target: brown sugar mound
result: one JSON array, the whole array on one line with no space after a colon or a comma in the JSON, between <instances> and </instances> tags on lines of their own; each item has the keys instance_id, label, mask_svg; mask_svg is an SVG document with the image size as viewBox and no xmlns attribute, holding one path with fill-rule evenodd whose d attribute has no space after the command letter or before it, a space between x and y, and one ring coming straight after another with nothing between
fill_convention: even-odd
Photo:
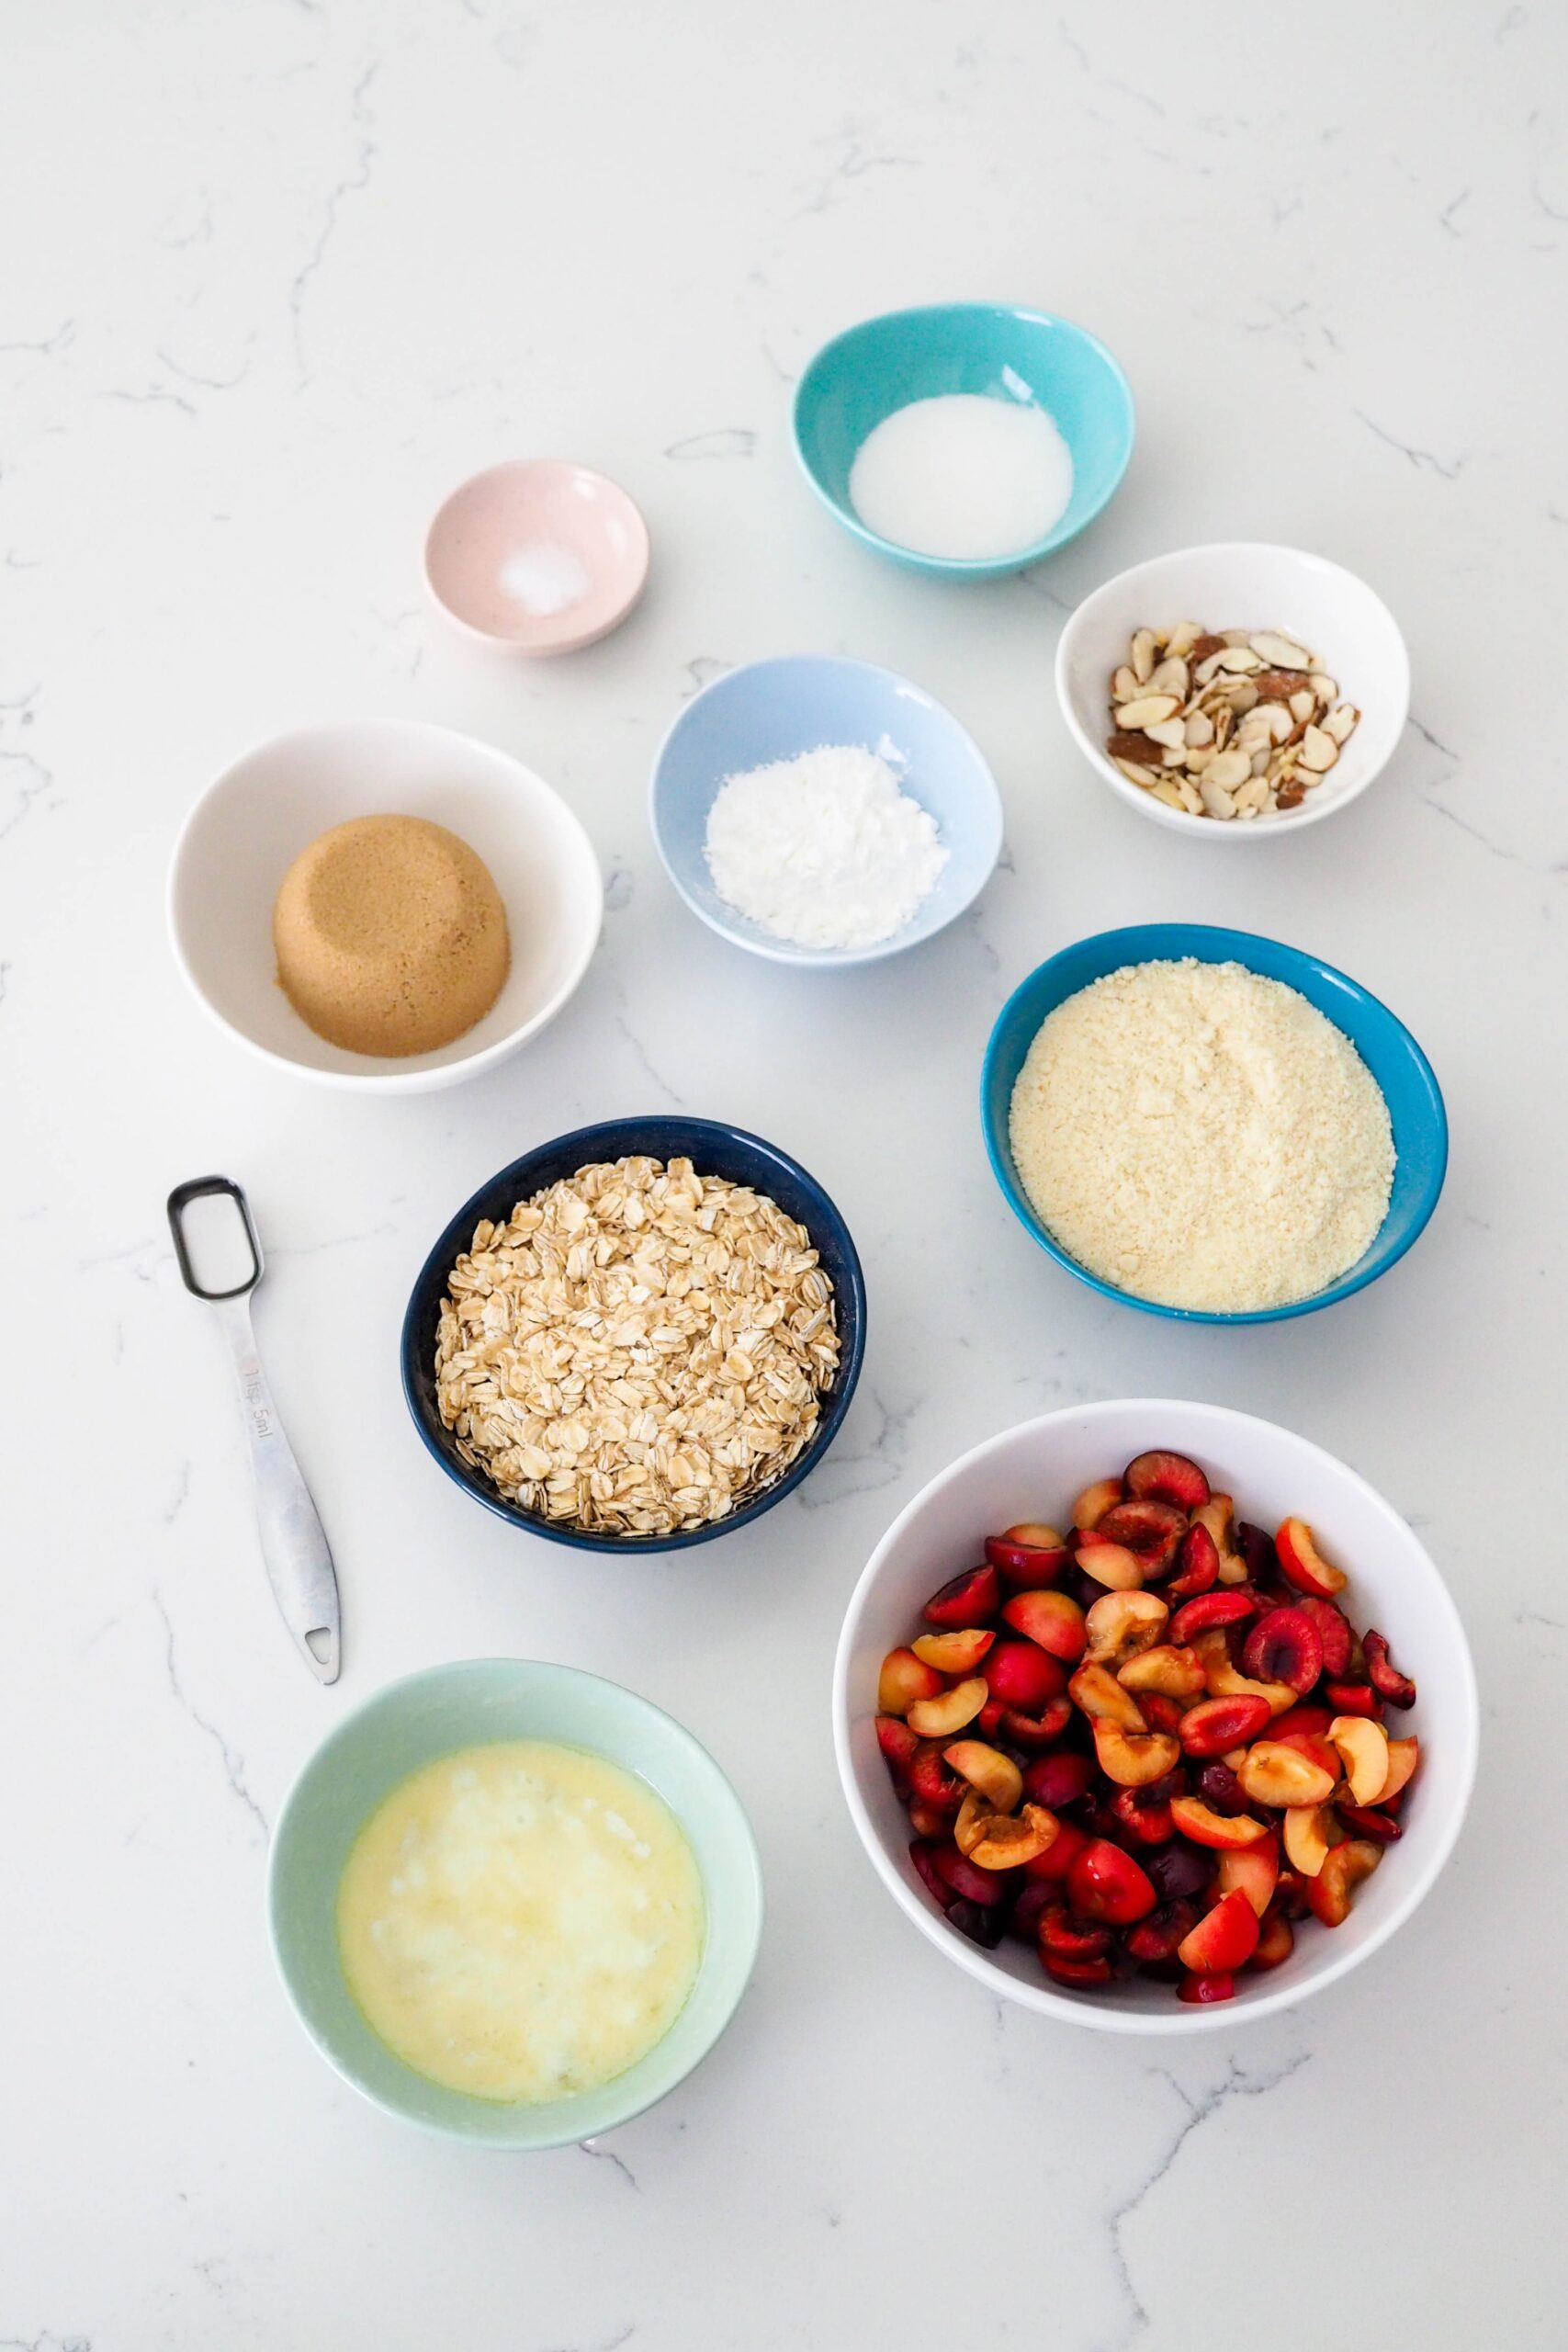
<instances>
[{"instance_id":1,"label":"brown sugar mound","mask_svg":"<svg viewBox=\"0 0 1568 2352\"><path fill-rule=\"evenodd\" d=\"M319 836L291 865L277 893L272 922L279 983L295 1009L317 1035L345 1050L386 1057L419 1055L447 1045L471 1028L494 1004L509 971L510 951L505 908L488 868L463 840L438 824L406 816L374 816L349 820Z\"/></svg>"}]
</instances>

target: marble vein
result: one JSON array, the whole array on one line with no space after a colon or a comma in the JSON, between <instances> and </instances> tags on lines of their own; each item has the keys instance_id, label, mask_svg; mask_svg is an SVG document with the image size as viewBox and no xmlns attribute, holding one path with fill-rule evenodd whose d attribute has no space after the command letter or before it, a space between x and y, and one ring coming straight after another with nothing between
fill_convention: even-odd
<instances>
[{"instance_id":1,"label":"marble vein","mask_svg":"<svg viewBox=\"0 0 1568 2352\"><path fill-rule=\"evenodd\" d=\"M181 1709L216 1748L221 1760L225 1780L232 1794L246 1810L259 1834L259 1842L265 1844L270 1832L266 1816L244 1779L243 1759L232 1747L220 1728L197 1707L185 1688L179 1671L173 1622L160 1589L154 1589L151 1598L165 1632L165 1669L169 1689Z\"/></svg>"},{"instance_id":2,"label":"marble vein","mask_svg":"<svg viewBox=\"0 0 1568 2352\"><path fill-rule=\"evenodd\" d=\"M314 245L290 284L288 300L294 355L302 382L307 379L303 338L303 311L307 294L321 267L339 224L342 206L346 199L368 187L378 146L374 137L368 135L374 119L366 104L367 95L379 69L379 61L374 61L364 70L352 94L350 110L353 122L366 134L358 140L355 167L332 187L325 199L322 222ZM299 0L299 4L309 8L311 0Z\"/></svg>"},{"instance_id":3,"label":"marble vein","mask_svg":"<svg viewBox=\"0 0 1568 2352\"><path fill-rule=\"evenodd\" d=\"M1469 462L1468 455L1446 461L1432 452L1404 442L1360 409L1356 407L1352 413L1377 438L1404 456L1416 470L1428 470L1447 481L1455 480Z\"/></svg>"}]
</instances>

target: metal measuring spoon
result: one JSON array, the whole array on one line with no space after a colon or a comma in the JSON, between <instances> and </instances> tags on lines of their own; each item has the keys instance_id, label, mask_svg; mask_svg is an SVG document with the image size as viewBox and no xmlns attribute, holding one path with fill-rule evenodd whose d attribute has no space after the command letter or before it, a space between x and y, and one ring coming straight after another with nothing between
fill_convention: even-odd
<instances>
[{"instance_id":1,"label":"metal measuring spoon","mask_svg":"<svg viewBox=\"0 0 1568 2352\"><path fill-rule=\"evenodd\" d=\"M341 1629L339 1592L331 1552L315 1506L278 1419L257 1354L248 1299L265 1272L262 1250L245 1195L237 1182L216 1175L180 1184L168 1197L167 1213L182 1277L192 1295L219 1307L233 1354L249 1441L263 1556L279 1611L311 1669L324 1684L335 1681L340 1669ZM232 1202L238 1224L224 1238L236 1261L229 1271L240 1272L240 1242L243 1242L249 1270L225 1288L207 1288L198 1277L184 1228L184 1216L193 1202L214 1197Z\"/></svg>"}]
</instances>

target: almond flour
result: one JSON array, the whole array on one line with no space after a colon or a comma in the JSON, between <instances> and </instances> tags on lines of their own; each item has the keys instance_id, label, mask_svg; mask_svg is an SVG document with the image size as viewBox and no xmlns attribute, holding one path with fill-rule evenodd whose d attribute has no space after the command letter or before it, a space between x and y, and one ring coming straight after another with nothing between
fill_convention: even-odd
<instances>
[{"instance_id":1,"label":"almond flour","mask_svg":"<svg viewBox=\"0 0 1568 2352\"><path fill-rule=\"evenodd\" d=\"M1032 1042L1014 1088L1010 1116L1012 1155L1027 1195L1055 1239L1094 1275L1144 1299L1185 1309L1234 1313L1284 1306L1325 1289L1358 1261L1376 1235L1388 1208L1395 1158L1388 1110L1377 1084L1347 1037L1297 991L1232 963L1214 965L1190 959L1133 965L1110 973L1053 1010Z\"/></svg>"}]
</instances>

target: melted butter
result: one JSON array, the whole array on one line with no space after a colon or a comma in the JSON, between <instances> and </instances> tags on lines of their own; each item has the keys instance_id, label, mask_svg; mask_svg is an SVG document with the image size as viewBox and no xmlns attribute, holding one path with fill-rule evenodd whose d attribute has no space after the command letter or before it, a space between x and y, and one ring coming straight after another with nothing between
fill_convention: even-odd
<instances>
[{"instance_id":1,"label":"melted butter","mask_svg":"<svg viewBox=\"0 0 1568 2352\"><path fill-rule=\"evenodd\" d=\"M699 1871L689 1844L667 1807L641 1781L603 1758L549 1743L514 1740L469 1747L436 1760L396 1786L365 1825L349 1856L338 1891L338 1940L347 1985L373 2030L412 2069L445 2086L491 2099L530 2103L593 2089L626 2071L664 2036L687 1999L702 1953L705 1917Z\"/></svg>"}]
</instances>

